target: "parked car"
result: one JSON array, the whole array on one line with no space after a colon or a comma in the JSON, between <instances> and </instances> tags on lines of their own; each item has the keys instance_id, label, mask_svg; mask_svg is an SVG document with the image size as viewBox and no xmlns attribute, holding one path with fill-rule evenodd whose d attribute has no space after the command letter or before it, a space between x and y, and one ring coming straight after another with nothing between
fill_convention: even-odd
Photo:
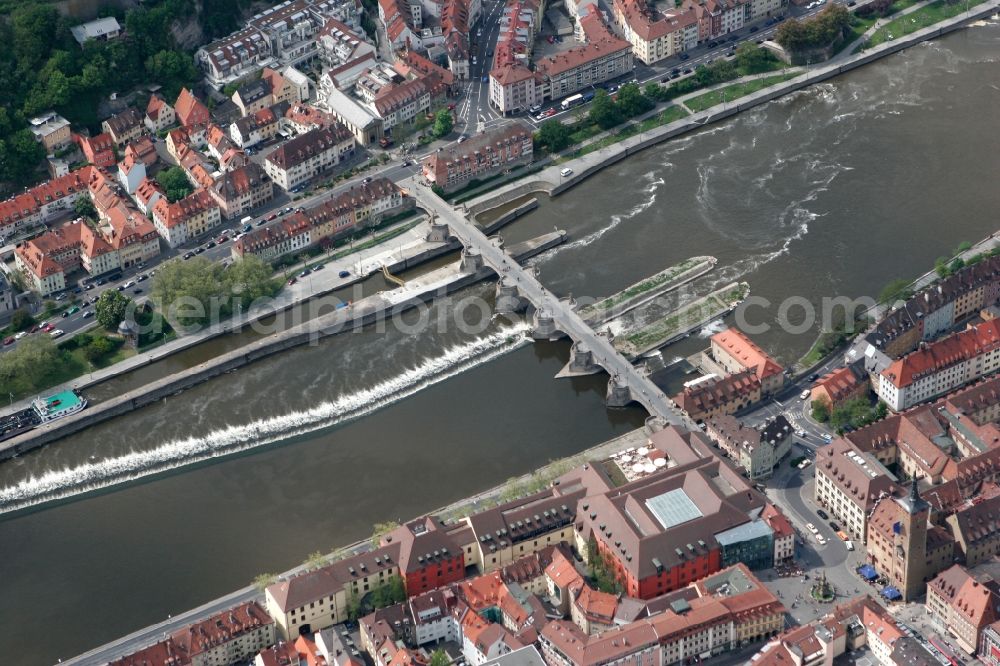
<instances>
[{"instance_id":1,"label":"parked car","mask_svg":"<svg viewBox=\"0 0 1000 666\"><path fill-rule=\"evenodd\" d=\"M252 224L248 223L242 227L242 232L246 233L251 231L252 229Z\"/></svg>"},{"instance_id":2,"label":"parked car","mask_svg":"<svg viewBox=\"0 0 1000 666\"><path fill-rule=\"evenodd\" d=\"M123 284L125 289L135 286L135 282L136 281L130 280Z\"/></svg>"},{"instance_id":3,"label":"parked car","mask_svg":"<svg viewBox=\"0 0 1000 666\"><path fill-rule=\"evenodd\" d=\"M58 338L64 335L64 331L60 329L54 329L48 334L53 338Z\"/></svg>"},{"instance_id":4,"label":"parked car","mask_svg":"<svg viewBox=\"0 0 1000 666\"><path fill-rule=\"evenodd\" d=\"M690 54L686 53L682 53L679 58L683 61L685 61L689 59L690 58Z\"/></svg>"},{"instance_id":5,"label":"parked car","mask_svg":"<svg viewBox=\"0 0 1000 666\"><path fill-rule=\"evenodd\" d=\"M296 277L292 277L288 282L287 284L290 286L295 284L297 283L297 279Z\"/></svg>"},{"instance_id":6,"label":"parked car","mask_svg":"<svg viewBox=\"0 0 1000 666\"><path fill-rule=\"evenodd\" d=\"M95 284L91 283L85 286L84 289L88 291L91 290L92 290L95 288Z\"/></svg>"},{"instance_id":7,"label":"parked car","mask_svg":"<svg viewBox=\"0 0 1000 666\"><path fill-rule=\"evenodd\" d=\"M194 254L199 254L203 253L206 249L206 247L202 246L200 246L194 250Z\"/></svg>"},{"instance_id":8,"label":"parked car","mask_svg":"<svg viewBox=\"0 0 1000 666\"><path fill-rule=\"evenodd\" d=\"M204 246L206 250L215 247L216 243L212 240L209 240Z\"/></svg>"},{"instance_id":9,"label":"parked car","mask_svg":"<svg viewBox=\"0 0 1000 666\"><path fill-rule=\"evenodd\" d=\"M86 319L90 318L94 316L94 312L90 310L86 310L82 315L82 319Z\"/></svg>"},{"instance_id":10,"label":"parked car","mask_svg":"<svg viewBox=\"0 0 1000 666\"><path fill-rule=\"evenodd\" d=\"M757 32L758 28L759 30L758 26L753 26L750 28L750 32L752 33Z\"/></svg>"},{"instance_id":11,"label":"parked car","mask_svg":"<svg viewBox=\"0 0 1000 666\"><path fill-rule=\"evenodd\" d=\"M338 277L342 278L346 278L350 276L350 271L346 270L342 270L338 273Z\"/></svg>"},{"instance_id":12,"label":"parked car","mask_svg":"<svg viewBox=\"0 0 1000 666\"><path fill-rule=\"evenodd\" d=\"M313 272L316 272L321 270L326 266L323 264L318 264L312 268Z\"/></svg>"},{"instance_id":13,"label":"parked car","mask_svg":"<svg viewBox=\"0 0 1000 666\"><path fill-rule=\"evenodd\" d=\"M141 288L135 288L132 293L136 295L142 294L143 293L143 289Z\"/></svg>"},{"instance_id":14,"label":"parked car","mask_svg":"<svg viewBox=\"0 0 1000 666\"><path fill-rule=\"evenodd\" d=\"M825 511L821 509L817 509L816 513L824 520L828 520L829 516Z\"/></svg>"},{"instance_id":15,"label":"parked car","mask_svg":"<svg viewBox=\"0 0 1000 666\"><path fill-rule=\"evenodd\" d=\"M20 331L14 335L14 340L19 340L27 335L27 331Z\"/></svg>"},{"instance_id":16,"label":"parked car","mask_svg":"<svg viewBox=\"0 0 1000 666\"><path fill-rule=\"evenodd\" d=\"M311 274L312 271L308 268L307 268L301 272L297 277L302 278L306 277Z\"/></svg>"},{"instance_id":17,"label":"parked car","mask_svg":"<svg viewBox=\"0 0 1000 666\"><path fill-rule=\"evenodd\" d=\"M52 323L48 323L43 326L42 331L47 332L47 333L52 331L55 330L55 325Z\"/></svg>"},{"instance_id":18,"label":"parked car","mask_svg":"<svg viewBox=\"0 0 1000 666\"><path fill-rule=\"evenodd\" d=\"M62 301L68 298L68 293L64 292L62 292L54 299L57 301Z\"/></svg>"},{"instance_id":19,"label":"parked car","mask_svg":"<svg viewBox=\"0 0 1000 666\"><path fill-rule=\"evenodd\" d=\"M193 257L195 253L190 251L184 254L182 258L184 259L182 260L187 260Z\"/></svg>"},{"instance_id":20,"label":"parked car","mask_svg":"<svg viewBox=\"0 0 1000 666\"><path fill-rule=\"evenodd\" d=\"M834 532L838 532L840 531L840 527L837 523L833 521L829 521L829 525Z\"/></svg>"},{"instance_id":21,"label":"parked car","mask_svg":"<svg viewBox=\"0 0 1000 666\"><path fill-rule=\"evenodd\" d=\"M136 282L146 281L145 280L149 277L148 275L143 273L136 276Z\"/></svg>"},{"instance_id":22,"label":"parked car","mask_svg":"<svg viewBox=\"0 0 1000 666\"><path fill-rule=\"evenodd\" d=\"M216 240L216 243L220 245L228 241L229 239L227 235L223 234L224 235L220 235Z\"/></svg>"},{"instance_id":23,"label":"parked car","mask_svg":"<svg viewBox=\"0 0 1000 666\"><path fill-rule=\"evenodd\" d=\"M563 177L567 177L573 174L573 170L572 169L567 167L568 168L564 168L560 171L560 175Z\"/></svg>"},{"instance_id":24,"label":"parked car","mask_svg":"<svg viewBox=\"0 0 1000 666\"><path fill-rule=\"evenodd\" d=\"M265 220L268 221L272 221L278 217L277 213L272 213L266 217ZM260 222L258 222L259 226Z\"/></svg>"},{"instance_id":25,"label":"parked car","mask_svg":"<svg viewBox=\"0 0 1000 666\"><path fill-rule=\"evenodd\" d=\"M15 338L13 336L9 336L5 338L4 337L3 344L4 346L8 346L13 344L15 342Z\"/></svg>"}]
</instances>

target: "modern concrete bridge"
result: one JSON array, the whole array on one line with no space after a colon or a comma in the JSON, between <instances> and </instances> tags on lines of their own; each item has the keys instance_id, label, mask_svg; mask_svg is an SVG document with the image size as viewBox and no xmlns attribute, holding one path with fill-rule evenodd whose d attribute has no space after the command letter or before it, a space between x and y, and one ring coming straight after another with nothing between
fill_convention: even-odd
<instances>
[{"instance_id":1,"label":"modern concrete bridge","mask_svg":"<svg viewBox=\"0 0 1000 666\"><path fill-rule=\"evenodd\" d=\"M616 350L605 333L595 332L579 315L569 299L560 300L538 281L533 270L523 267L510 257L503 248L502 240L489 238L465 215L464 211L441 200L423 183L414 178L400 185L407 188L420 207L436 216L436 224L448 226L448 232L464 245L462 270L475 270L487 265L497 272L499 279L497 290L497 310L510 312L516 311L527 301L533 305L533 336L537 339L557 339L567 335L574 341L568 374L590 374L602 367L611 377L608 386L607 405L620 408L633 401L643 405L650 414L671 425L695 427L649 378L643 369L636 367Z\"/></svg>"}]
</instances>

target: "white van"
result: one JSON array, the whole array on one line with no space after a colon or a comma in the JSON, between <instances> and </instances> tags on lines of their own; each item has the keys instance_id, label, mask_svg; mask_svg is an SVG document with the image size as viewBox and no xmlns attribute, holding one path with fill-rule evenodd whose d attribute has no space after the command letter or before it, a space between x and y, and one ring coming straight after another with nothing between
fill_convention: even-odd
<instances>
[{"instance_id":1,"label":"white van","mask_svg":"<svg viewBox=\"0 0 1000 666\"><path fill-rule=\"evenodd\" d=\"M853 551L854 549L854 545L852 541L849 540L845 542L845 545L848 551Z\"/></svg>"}]
</instances>

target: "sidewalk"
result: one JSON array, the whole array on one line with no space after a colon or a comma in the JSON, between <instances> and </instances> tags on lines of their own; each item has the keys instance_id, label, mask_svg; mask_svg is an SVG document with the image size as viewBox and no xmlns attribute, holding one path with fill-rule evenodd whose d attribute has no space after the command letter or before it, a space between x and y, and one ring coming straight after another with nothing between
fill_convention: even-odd
<instances>
[{"instance_id":1,"label":"sidewalk","mask_svg":"<svg viewBox=\"0 0 1000 666\"><path fill-rule=\"evenodd\" d=\"M787 74L795 74L802 73L806 69L800 66L789 66L783 68L741 77L707 87L680 96L671 101L677 105L684 109L688 114L693 115L697 112L690 109L684 102L718 90L760 79L764 79Z\"/></svg>"},{"instance_id":2,"label":"sidewalk","mask_svg":"<svg viewBox=\"0 0 1000 666\"><path fill-rule=\"evenodd\" d=\"M867 30L858 38L849 44L830 60L831 63L842 61L850 57L858 48L869 40L884 24L923 8L936 0L923 0L916 4L901 11L884 17L879 17L873 26Z\"/></svg>"}]
</instances>

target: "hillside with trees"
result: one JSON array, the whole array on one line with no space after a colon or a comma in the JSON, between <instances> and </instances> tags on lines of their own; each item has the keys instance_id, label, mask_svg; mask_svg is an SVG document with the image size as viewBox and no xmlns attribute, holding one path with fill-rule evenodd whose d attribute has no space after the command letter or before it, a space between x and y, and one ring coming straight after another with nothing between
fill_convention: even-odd
<instances>
[{"instance_id":1,"label":"hillside with trees","mask_svg":"<svg viewBox=\"0 0 1000 666\"><path fill-rule=\"evenodd\" d=\"M242 25L251 0L147 0L138 7L124 12L105 8L100 15L115 15L124 30L122 38L104 42L89 42L81 49L69 29L82 21L61 16L53 5L42 2L24 2L6 6L10 10L0 14L0 39L8 46L0 52L0 183L12 186L28 184L37 180L35 172L45 152L27 129L28 118L52 108L68 119L76 131L85 128L97 133L101 119L97 113L100 102L113 92L124 93L137 87L155 84L162 86L161 95L172 100L183 86L192 86L200 77L191 53L183 49L174 38L175 28L195 17L206 40L227 34Z\"/></svg>"}]
</instances>

